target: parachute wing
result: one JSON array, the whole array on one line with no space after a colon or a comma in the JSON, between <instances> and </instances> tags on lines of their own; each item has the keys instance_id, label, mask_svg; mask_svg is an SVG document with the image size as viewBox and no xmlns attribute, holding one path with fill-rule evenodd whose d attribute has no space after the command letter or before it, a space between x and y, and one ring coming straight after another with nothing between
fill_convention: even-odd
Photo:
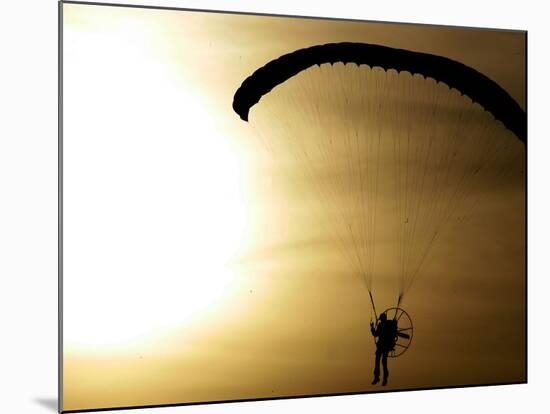
<instances>
[{"instance_id":1,"label":"parachute wing","mask_svg":"<svg viewBox=\"0 0 550 414\"><path fill-rule=\"evenodd\" d=\"M521 141L526 142L526 114L512 97L494 81L474 69L454 60L436 55L372 44L346 42L313 46L298 50L275 59L257 70L245 80L234 95L233 108L242 119L247 121L250 108L260 101L262 96L270 92L273 88L311 66L337 62L368 66L372 68L379 67L385 70L393 69L399 72L405 71L434 79L456 89L482 106L516 135Z\"/></svg>"},{"instance_id":2,"label":"parachute wing","mask_svg":"<svg viewBox=\"0 0 550 414\"><path fill-rule=\"evenodd\" d=\"M486 76L463 64L444 57L372 44L354 43L337 43L309 47L281 56L258 69L244 81L234 95L233 108L240 118L251 123L276 159L284 159L283 153L291 154L309 187L318 195L316 205L326 213L322 223L330 226L336 243L370 292L378 253L388 262L398 263L400 279L397 305L411 286L443 226L467 197L478 199L491 192L506 174L520 174L526 142L526 114L504 89ZM396 223L395 231L388 229L391 221Z\"/></svg>"}]
</instances>

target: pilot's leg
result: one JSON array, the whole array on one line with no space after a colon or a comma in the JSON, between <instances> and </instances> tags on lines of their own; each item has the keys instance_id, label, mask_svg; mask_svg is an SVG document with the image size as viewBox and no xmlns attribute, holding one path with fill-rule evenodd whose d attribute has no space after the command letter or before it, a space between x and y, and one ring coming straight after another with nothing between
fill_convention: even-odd
<instances>
[{"instance_id":1,"label":"pilot's leg","mask_svg":"<svg viewBox=\"0 0 550 414\"><path fill-rule=\"evenodd\" d=\"M382 356L382 360L383 374L384 375L382 385L386 385L387 383L389 373L387 363L388 356L388 352L384 352Z\"/></svg>"},{"instance_id":2,"label":"pilot's leg","mask_svg":"<svg viewBox=\"0 0 550 414\"><path fill-rule=\"evenodd\" d=\"M375 359L374 378L372 384L375 384L379 382L380 374L380 361L382 354L377 348L375 355Z\"/></svg>"}]
</instances>

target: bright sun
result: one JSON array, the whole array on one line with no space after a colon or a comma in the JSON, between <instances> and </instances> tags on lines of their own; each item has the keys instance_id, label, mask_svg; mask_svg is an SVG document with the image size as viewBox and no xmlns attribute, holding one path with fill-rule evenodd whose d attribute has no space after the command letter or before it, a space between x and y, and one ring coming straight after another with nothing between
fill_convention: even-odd
<instances>
[{"instance_id":1,"label":"bright sun","mask_svg":"<svg viewBox=\"0 0 550 414\"><path fill-rule=\"evenodd\" d=\"M236 252L244 237L247 211L243 199L238 155L210 121L207 107L189 83L160 59L152 39L140 39L139 31L131 30L133 22L129 18L127 27L121 27L118 19L115 34L107 29L93 36L85 28L67 30L65 34L64 99L64 344L78 347L127 346L169 328L180 327L187 320L198 317L205 309L212 309L234 276L225 264Z\"/></svg>"}]
</instances>

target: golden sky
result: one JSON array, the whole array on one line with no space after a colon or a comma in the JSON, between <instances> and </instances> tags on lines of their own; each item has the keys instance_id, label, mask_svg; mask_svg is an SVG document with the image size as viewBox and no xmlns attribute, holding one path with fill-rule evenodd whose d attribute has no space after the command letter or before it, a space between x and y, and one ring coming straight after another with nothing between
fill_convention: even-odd
<instances>
[{"instance_id":1,"label":"golden sky","mask_svg":"<svg viewBox=\"0 0 550 414\"><path fill-rule=\"evenodd\" d=\"M371 386L374 344L368 328L371 314L367 290L339 250L330 229L339 222L321 225L324 213L314 192L307 190L312 181L302 180L293 157L266 150L263 140L279 134L285 147L286 129L259 130L253 119L275 124L274 118L295 119L305 140L324 126L304 123L291 105L273 104L274 112L253 109L250 123L242 122L231 108L234 92L252 71L282 54L311 45L342 41L365 42L443 55L478 69L501 85L524 107L525 101L525 35L518 32L352 22L66 4L63 8L64 64L64 178L64 410L380 390ZM511 382L525 380L525 196L522 147L514 141L506 176L497 189L481 195L474 211L463 210L464 219L448 221L403 303L415 323L413 346L403 356L390 361L390 389ZM378 310L395 305L399 243L387 207L378 216L380 239L373 282ZM337 175L341 166L336 162L319 164L314 171L316 177ZM390 205L389 181L381 180L381 206ZM304 96L291 99L291 92L279 89L284 103L301 103ZM343 179L352 194L357 181ZM427 177L437 177L436 166L431 166ZM346 208L353 218L358 209ZM468 104L456 97L457 106Z\"/></svg>"}]
</instances>

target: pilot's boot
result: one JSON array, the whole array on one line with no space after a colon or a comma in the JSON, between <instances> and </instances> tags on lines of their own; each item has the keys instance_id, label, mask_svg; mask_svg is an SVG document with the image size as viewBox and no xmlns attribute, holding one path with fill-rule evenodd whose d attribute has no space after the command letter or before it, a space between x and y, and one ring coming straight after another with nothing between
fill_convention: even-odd
<instances>
[{"instance_id":1,"label":"pilot's boot","mask_svg":"<svg viewBox=\"0 0 550 414\"><path fill-rule=\"evenodd\" d=\"M380 378L378 377L374 377L373 381L372 382L373 385L378 383L380 380Z\"/></svg>"},{"instance_id":2,"label":"pilot's boot","mask_svg":"<svg viewBox=\"0 0 550 414\"><path fill-rule=\"evenodd\" d=\"M384 377L382 382L382 386L386 386L387 384L387 377Z\"/></svg>"}]
</instances>

